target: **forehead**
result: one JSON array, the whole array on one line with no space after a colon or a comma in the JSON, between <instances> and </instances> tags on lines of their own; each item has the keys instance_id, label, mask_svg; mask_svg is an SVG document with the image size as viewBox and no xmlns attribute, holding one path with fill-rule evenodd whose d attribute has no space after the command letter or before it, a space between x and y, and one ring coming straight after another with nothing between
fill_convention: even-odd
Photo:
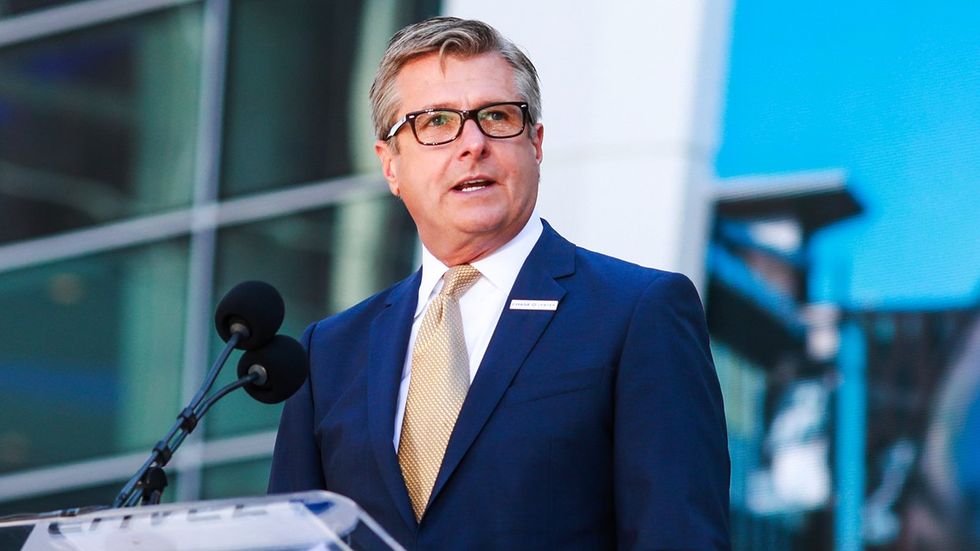
<instances>
[{"instance_id":1,"label":"forehead","mask_svg":"<svg viewBox=\"0 0 980 551\"><path fill-rule=\"evenodd\" d=\"M489 53L466 57L447 55L441 59L436 52L414 59L403 66L396 79L400 106L399 111L404 112L438 106L460 108L470 108L496 101L510 101L522 99L517 92L513 68L499 53Z\"/></svg>"}]
</instances>

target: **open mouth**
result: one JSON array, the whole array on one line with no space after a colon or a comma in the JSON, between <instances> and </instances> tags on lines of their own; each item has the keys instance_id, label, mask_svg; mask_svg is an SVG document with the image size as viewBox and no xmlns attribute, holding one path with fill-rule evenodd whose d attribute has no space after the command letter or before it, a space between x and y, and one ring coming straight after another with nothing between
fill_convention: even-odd
<instances>
[{"instance_id":1,"label":"open mouth","mask_svg":"<svg viewBox=\"0 0 980 551\"><path fill-rule=\"evenodd\" d=\"M474 179L462 182L453 187L453 190L468 193L474 192L485 188L493 184L493 181L484 179Z\"/></svg>"}]
</instances>

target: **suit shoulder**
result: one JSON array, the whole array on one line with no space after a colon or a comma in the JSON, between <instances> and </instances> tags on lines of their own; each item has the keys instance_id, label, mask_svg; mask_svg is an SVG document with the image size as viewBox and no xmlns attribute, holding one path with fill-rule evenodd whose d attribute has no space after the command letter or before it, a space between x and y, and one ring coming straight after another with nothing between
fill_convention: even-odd
<instances>
[{"instance_id":1,"label":"suit shoulder","mask_svg":"<svg viewBox=\"0 0 980 551\"><path fill-rule=\"evenodd\" d=\"M645 289L649 287L675 289L689 287L693 289L693 284L687 276L681 273L647 267L631 262L576 246L576 273L580 272L620 285Z\"/></svg>"}]
</instances>

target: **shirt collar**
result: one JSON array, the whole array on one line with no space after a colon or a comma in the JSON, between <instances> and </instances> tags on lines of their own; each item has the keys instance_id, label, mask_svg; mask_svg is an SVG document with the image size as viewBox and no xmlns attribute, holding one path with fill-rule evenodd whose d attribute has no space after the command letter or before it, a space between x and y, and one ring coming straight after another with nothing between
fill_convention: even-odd
<instances>
[{"instance_id":1,"label":"shirt collar","mask_svg":"<svg viewBox=\"0 0 980 551\"><path fill-rule=\"evenodd\" d=\"M535 212L517 235L504 245L486 257L472 263L487 281L500 291L509 293L524 263L544 230L540 217ZM419 290L419 298L415 314L416 318L420 314L431 297L436 291L444 274L449 269L422 244L422 275Z\"/></svg>"}]
</instances>

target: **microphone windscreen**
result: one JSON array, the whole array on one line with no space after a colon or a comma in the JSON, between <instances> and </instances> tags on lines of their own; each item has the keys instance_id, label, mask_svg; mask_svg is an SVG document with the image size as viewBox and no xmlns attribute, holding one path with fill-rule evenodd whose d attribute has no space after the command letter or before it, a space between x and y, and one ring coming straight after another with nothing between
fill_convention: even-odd
<instances>
[{"instance_id":1,"label":"microphone windscreen","mask_svg":"<svg viewBox=\"0 0 980 551\"><path fill-rule=\"evenodd\" d=\"M232 325L239 322L248 328L249 336L240 340L236 348L247 350L258 348L270 341L279 329L283 321L285 308L282 297L274 287L262 281L247 281L238 284L227 293L218 304L215 314L215 326L220 337L227 343L232 334Z\"/></svg>"},{"instance_id":2,"label":"microphone windscreen","mask_svg":"<svg viewBox=\"0 0 980 551\"><path fill-rule=\"evenodd\" d=\"M253 398L264 403L273 404L286 400L302 386L308 376L309 366L307 353L299 342L289 336L277 335L264 346L244 353L238 363L237 372L239 377L247 376L251 367L257 365L264 367L266 374L266 381L261 384L248 384L244 388Z\"/></svg>"}]
</instances>

